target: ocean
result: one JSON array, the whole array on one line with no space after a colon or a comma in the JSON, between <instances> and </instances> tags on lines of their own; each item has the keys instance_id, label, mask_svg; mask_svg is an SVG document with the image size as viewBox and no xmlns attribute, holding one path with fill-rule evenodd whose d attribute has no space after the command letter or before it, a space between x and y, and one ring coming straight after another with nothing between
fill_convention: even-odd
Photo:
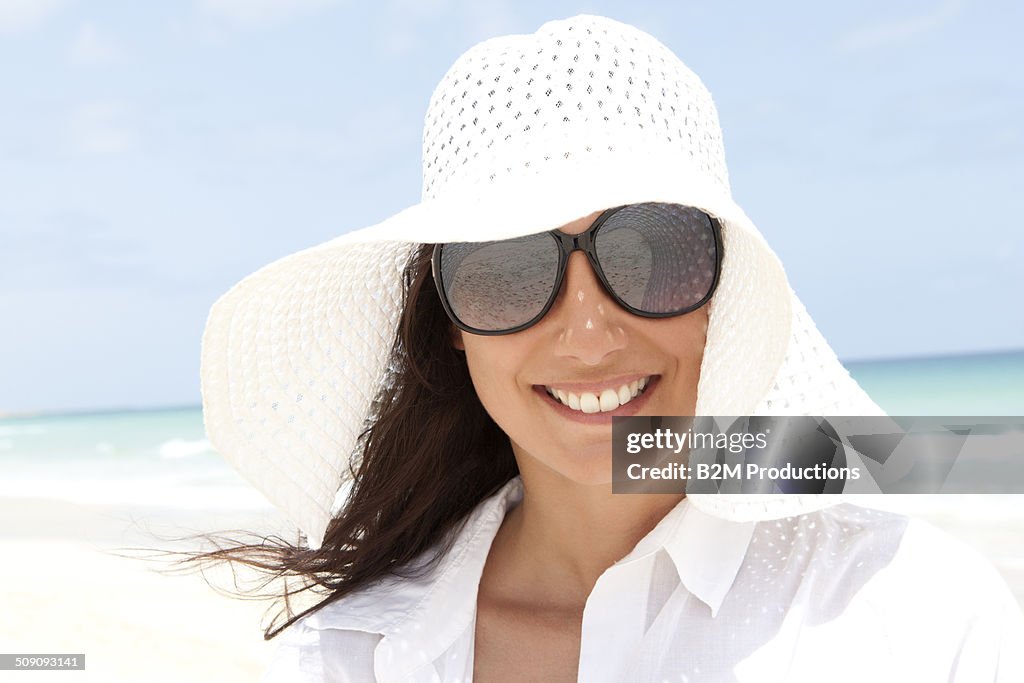
<instances>
[{"instance_id":1,"label":"ocean","mask_svg":"<svg viewBox=\"0 0 1024 683\"><path fill-rule=\"evenodd\" d=\"M1024 351L941 357L928 357L844 363L851 374L889 415L927 415L1024 416Z\"/></svg>"},{"instance_id":2,"label":"ocean","mask_svg":"<svg viewBox=\"0 0 1024 683\"><path fill-rule=\"evenodd\" d=\"M0 497L38 497L99 504L154 505L195 509L257 510L269 507L269 503L221 458L206 440L199 406L183 408L71 414L52 414L0 419ZM918 358L846 363L852 374L890 415L1024 415L1024 351L965 356Z\"/></svg>"},{"instance_id":3,"label":"ocean","mask_svg":"<svg viewBox=\"0 0 1024 683\"><path fill-rule=\"evenodd\" d=\"M199 406L182 408L69 414L52 414L0 420L0 497L54 498L79 503L113 505L149 505L195 509L261 509L270 505L265 498L249 485L215 452L206 438Z\"/></svg>"}]
</instances>

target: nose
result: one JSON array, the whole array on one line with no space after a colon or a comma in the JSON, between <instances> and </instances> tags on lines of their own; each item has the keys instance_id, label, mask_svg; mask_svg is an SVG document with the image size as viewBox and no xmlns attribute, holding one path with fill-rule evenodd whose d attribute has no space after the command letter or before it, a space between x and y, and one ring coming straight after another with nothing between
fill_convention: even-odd
<instances>
[{"instance_id":1,"label":"nose","mask_svg":"<svg viewBox=\"0 0 1024 683\"><path fill-rule=\"evenodd\" d=\"M628 315L608 294L600 282L585 254L576 250L569 257L566 271L558 298L544 320L558 335L555 345L556 355L561 357L575 359L586 365L597 366L609 355L626 347L627 336L622 317Z\"/></svg>"}]
</instances>

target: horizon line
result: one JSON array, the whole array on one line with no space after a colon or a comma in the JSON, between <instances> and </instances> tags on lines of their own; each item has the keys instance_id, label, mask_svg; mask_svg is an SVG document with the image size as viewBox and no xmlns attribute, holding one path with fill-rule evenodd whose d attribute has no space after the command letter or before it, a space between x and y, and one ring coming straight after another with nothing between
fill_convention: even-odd
<instances>
[{"instance_id":1,"label":"horizon line","mask_svg":"<svg viewBox=\"0 0 1024 683\"><path fill-rule=\"evenodd\" d=\"M74 409L49 409L6 411L0 409L0 421L46 417L81 417L97 415L151 412L168 412L190 410L200 410L202 406L201 401L194 403L163 405L102 407ZM1024 354L1024 348L1014 348L1012 349L990 350L985 351L877 357L854 359L839 359L843 365L884 364L897 362L946 360L969 357L981 357Z\"/></svg>"}]
</instances>

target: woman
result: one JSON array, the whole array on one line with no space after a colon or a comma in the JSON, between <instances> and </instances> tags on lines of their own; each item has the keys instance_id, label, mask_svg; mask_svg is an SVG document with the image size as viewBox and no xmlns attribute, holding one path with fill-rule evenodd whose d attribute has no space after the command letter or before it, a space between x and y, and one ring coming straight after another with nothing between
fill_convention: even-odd
<instances>
[{"instance_id":1,"label":"woman","mask_svg":"<svg viewBox=\"0 0 1024 683\"><path fill-rule=\"evenodd\" d=\"M617 415L877 415L882 413L845 372L789 287L781 264L731 197L717 115L705 86L665 46L632 27L598 17L576 17L543 25L535 34L487 40L460 57L435 90L424 123L423 202L377 225L280 260L245 279L213 306L204 337L202 378L206 427L215 446L301 528L304 544L236 548L207 555L307 578L324 598L266 635L285 635L266 680L397 681L617 681L1022 680L1020 612L999 576L985 562L918 522L813 496L612 495L610 418Z\"/></svg>"}]
</instances>

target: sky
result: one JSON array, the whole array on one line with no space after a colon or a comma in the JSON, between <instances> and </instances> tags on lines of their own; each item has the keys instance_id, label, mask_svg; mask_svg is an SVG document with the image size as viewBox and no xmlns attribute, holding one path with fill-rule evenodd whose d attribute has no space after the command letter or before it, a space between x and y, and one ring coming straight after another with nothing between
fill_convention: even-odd
<instances>
[{"instance_id":1,"label":"sky","mask_svg":"<svg viewBox=\"0 0 1024 683\"><path fill-rule=\"evenodd\" d=\"M532 32L545 21L581 13L603 14L636 25L661 40L705 80L719 109L734 196L785 263L791 284L842 360L967 353L1024 348L1024 181L1024 3L942 0L857 2L603 2L444 0L186 0L155 3L71 0L0 0L0 413L197 405L200 337L209 307L232 283L275 259L385 218L419 200L421 122L433 87L458 55L487 36Z\"/></svg>"}]
</instances>

